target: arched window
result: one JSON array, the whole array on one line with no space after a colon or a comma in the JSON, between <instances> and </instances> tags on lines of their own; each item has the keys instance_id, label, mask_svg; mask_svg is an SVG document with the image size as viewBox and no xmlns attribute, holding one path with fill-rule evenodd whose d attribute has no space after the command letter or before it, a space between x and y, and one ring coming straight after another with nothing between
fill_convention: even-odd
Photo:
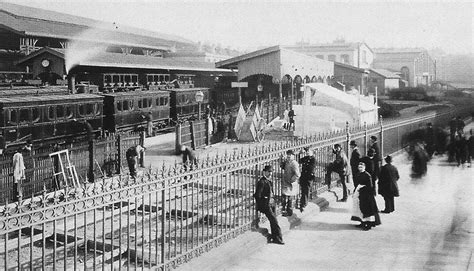
<instances>
[{"instance_id":1,"label":"arched window","mask_svg":"<svg viewBox=\"0 0 474 271\"><path fill-rule=\"evenodd\" d=\"M348 54L344 54L340 56L340 59L341 63L349 64L349 56Z\"/></svg>"},{"instance_id":2,"label":"arched window","mask_svg":"<svg viewBox=\"0 0 474 271\"><path fill-rule=\"evenodd\" d=\"M330 55L328 55L328 61L332 61L335 62L336 60L336 55L332 54Z\"/></svg>"}]
</instances>

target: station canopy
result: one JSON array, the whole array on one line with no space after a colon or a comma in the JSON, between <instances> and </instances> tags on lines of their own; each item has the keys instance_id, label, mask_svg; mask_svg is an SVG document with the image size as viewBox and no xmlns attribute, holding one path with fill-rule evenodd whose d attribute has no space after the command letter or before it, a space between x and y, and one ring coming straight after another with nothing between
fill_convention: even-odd
<instances>
[{"instance_id":1,"label":"station canopy","mask_svg":"<svg viewBox=\"0 0 474 271\"><path fill-rule=\"evenodd\" d=\"M289 76L293 78L300 75L303 79L307 76L311 79L315 77L327 78L334 76L334 63L286 49L279 46L274 46L215 63L217 68L238 69L238 80L241 80L252 75L261 74L272 76L275 79L281 80L285 76Z\"/></svg>"}]
</instances>

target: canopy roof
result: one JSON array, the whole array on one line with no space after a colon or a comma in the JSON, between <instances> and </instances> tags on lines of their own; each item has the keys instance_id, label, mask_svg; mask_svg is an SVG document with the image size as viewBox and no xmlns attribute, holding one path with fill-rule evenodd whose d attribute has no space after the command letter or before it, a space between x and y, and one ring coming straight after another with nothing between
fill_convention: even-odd
<instances>
[{"instance_id":1,"label":"canopy roof","mask_svg":"<svg viewBox=\"0 0 474 271\"><path fill-rule=\"evenodd\" d=\"M70 40L83 40L111 44L162 50L168 48L175 46L180 47L196 47L195 43L181 37L147 30L119 25L77 16L9 3L1 2L0 9L0 29L3 28L23 36L45 37Z\"/></svg>"},{"instance_id":2,"label":"canopy roof","mask_svg":"<svg viewBox=\"0 0 474 271\"><path fill-rule=\"evenodd\" d=\"M286 49L279 46L273 46L229 59L221 61L216 63L216 67L221 68L238 69L238 80L241 80L249 76L259 74L265 74L277 79L282 79L286 74L294 78L299 75L303 78L307 76L311 78L314 76L319 77L332 77L334 74L334 66L333 62L320 59Z\"/></svg>"},{"instance_id":3,"label":"canopy roof","mask_svg":"<svg viewBox=\"0 0 474 271\"><path fill-rule=\"evenodd\" d=\"M103 52L98 52L98 53L88 56L74 64L78 66L107 67L122 68L151 69L182 70L189 71L202 71L225 72L229 72L231 70L215 68L213 63L205 62L200 62L186 61L179 58L163 58L150 56L127 54ZM61 49L45 47L33 53L18 61L18 64L24 63L44 53L50 53L65 60L65 50Z\"/></svg>"},{"instance_id":4,"label":"canopy roof","mask_svg":"<svg viewBox=\"0 0 474 271\"><path fill-rule=\"evenodd\" d=\"M367 112L376 110L376 105L366 101L364 97L359 97L358 95L348 94L338 89L332 87L326 84L320 83L309 83L304 85L312 89L316 90L318 95L322 95L327 97L333 105L338 105L339 108L342 104L343 105L349 106L353 108L360 108L362 112Z\"/></svg>"}]
</instances>

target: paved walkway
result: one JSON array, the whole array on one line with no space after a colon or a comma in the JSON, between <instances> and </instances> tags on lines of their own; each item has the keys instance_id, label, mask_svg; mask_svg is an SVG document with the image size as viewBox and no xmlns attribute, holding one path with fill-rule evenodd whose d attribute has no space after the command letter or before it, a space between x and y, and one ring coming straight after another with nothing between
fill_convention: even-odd
<instances>
[{"instance_id":1,"label":"paved walkway","mask_svg":"<svg viewBox=\"0 0 474 271\"><path fill-rule=\"evenodd\" d=\"M178 270L361 270L474 270L474 266L472 254L474 230L472 221L474 202L473 197L474 167L449 165L446 161L446 157L436 157L430 162L427 175L420 179L411 179L409 175L411 166L405 154L394 157L394 164L398 167L401 177L399 184L401 196L395 199L396 212L389 214L381 214L382 225L366 232L354 227L357 223L349 221L352 202L338 202L328 192L319 197L329 200L329 207L322 211L314 204L302 214L297 211L294 219L278 218L284 232L285 245L267 244L265 238L259 232L251 232L244 234L214 250L181 266ZM378 209L383 209L383 197L377 196Z\"/></svg>"}]
</instances>

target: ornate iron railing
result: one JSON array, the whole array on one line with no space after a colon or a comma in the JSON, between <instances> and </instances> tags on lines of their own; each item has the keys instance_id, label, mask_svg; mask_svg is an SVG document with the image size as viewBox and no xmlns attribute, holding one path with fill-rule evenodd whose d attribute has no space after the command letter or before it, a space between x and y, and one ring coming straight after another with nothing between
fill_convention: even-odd
<instances>
[{"instance_id":1,"label":"ornate iron railing","mask_svg":"<svg viewBox=\"0 0 474 271\"><path fill-rule=\"evenodd\" d=\"M76 189L66 189L4 206L0 210L0 267L5 270L32 269L92 269L97 270L149 268L170 269L199 255L248 230L256 217L253 198L254 186L262 168L267 164L273 165L275 172L274 176L275 192L279 197L282 172L279 166L282 157L288 149L298 151L305 147L313 148L317 161L317 178L323 180L326 165L333 160L331 149L333 144L340 143L346 148L349 140L359 140L362 152L366 152L367 138L371 135L378 135L382 143L382 152L388 153L404 148L403 134L416 129L427 122L433 122L443 126L451 116L460 112L454 110L440 114L431 114L420 117L368 127L361 127L283 142L273 142L261 143L253 147L202 159L198 165L188 165L187 170L181 166L147 169L134 179L122 175ZM312 191L321 191L325 188L321 182L314 182Z\"/></svg>"}]
</instances>

